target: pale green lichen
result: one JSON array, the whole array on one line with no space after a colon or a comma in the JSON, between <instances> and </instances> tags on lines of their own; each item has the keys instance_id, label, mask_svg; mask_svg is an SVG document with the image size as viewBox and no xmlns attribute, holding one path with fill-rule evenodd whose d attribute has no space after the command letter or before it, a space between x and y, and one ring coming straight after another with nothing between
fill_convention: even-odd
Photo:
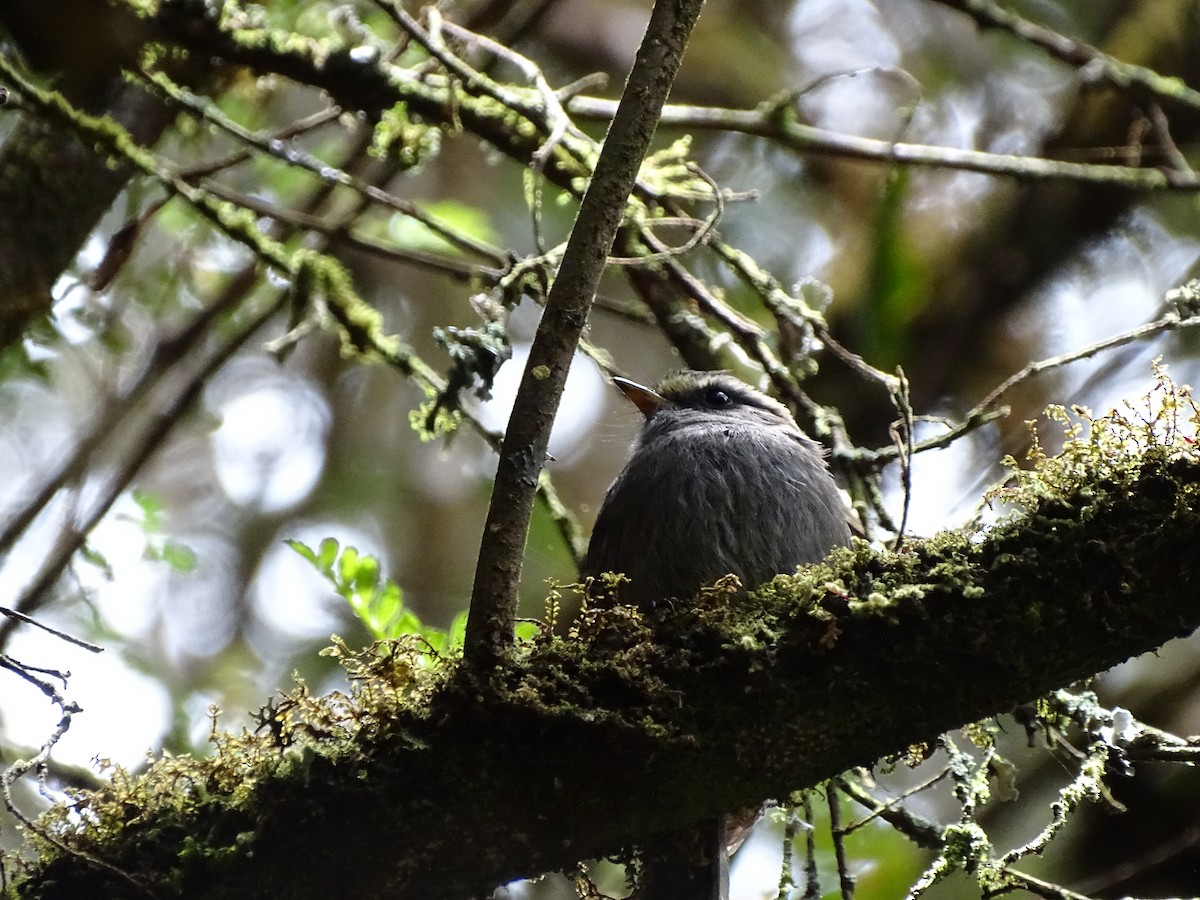
<instances>
[{"instance_id":1,"label":"pale green lichen","mask_svg":"<svg viewBox=\"0 0 1200 900\"><path fill-rule=\"evenodd\" d=\"M1200 450L1196 435L1200 432L1200 412L1188 386L1175 385L1159 360L1153 361L1154 387L1136 403L1128 402L1100 417L1081 406L1051 406L1045 411L1048 418L1062 427L1063 448L1053 456L1046 451L1035 423L1030 422L1031 444L1026 456L1032 466L1022 469L1011 456L1004 460L1012 470L1008 484L989 493L987 499L1030 509L1049 501L1091 502L1096 496L1092 483L1129 484L1140 475L1142 460L1149 456L1164 461L1174 458L1196 459Z\"/></svg>"},{"instance_id":2,"label":"pale green lichen","mask_svg":"<svg viewBox=\"0 0 1200 900\"><path fill-rule=\"evenodd\" d=\"M402 101L383 111L373 131L370 153L377 158L390 158L396 160L404 170L415 170L438 154L441 142L441 130L437 127L416 122L409 116L407 103Z\"/></svg>"}]
</instances>

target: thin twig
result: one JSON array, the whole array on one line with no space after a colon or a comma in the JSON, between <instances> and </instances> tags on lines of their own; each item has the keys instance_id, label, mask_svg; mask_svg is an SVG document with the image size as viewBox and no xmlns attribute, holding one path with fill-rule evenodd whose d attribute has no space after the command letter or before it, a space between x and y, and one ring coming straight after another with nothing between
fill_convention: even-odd
<instances>
[{"instance_id":1,"label":"thin twig","mask_svg":"<svg viewBox=\"0 0 1200 900\"><path fill-rule=\"evenodd\" d=\"M209 195L232 202L261 216L267 217L281 224L322 235L335 243L399 263L414 266L439 273L463 282L478 280L486 284L494 284L504 273L504 269L471 264L449 256L385 244L347 229L347 222L343 220L332 222L316 214L281 206L266 199L242 192L218 182L204 181L203 188Z\"/></svg>"},{"instance_id":2,"label":"thin twig","mask_svg":"<svg viewBox=\"0 0 1200 900\"><path fill-rule=\"evenodd\" d=\"M939 774L884 802L879 800L853 781L845 777L834 780L838 789L860 805L870 810L868 814L845 828L845 834L852 833L877 818L881 818L920 847L939 851L945 845L942 837L943 827L937 823L915 813L902 803L908 797L926 790L943 780L949 775L950 770L944 767Z\"/></svg>"},{"instance_id":3,"label":"thin twig","mask_svg":"<svg viewBox=\"0 0 1200 900\"><path fill-rule=\"evenodd\" d=\"M786 817L784 827L781 867L776 900L788 900L796 886L794 871L795 862L794 857L794 849L795 841L802 824L799 816L794 807L790 806L786 810Z\"/></svg>"},{"instance_id":4,"label":"thin twig","mask_svg":"<svg viewBox=\"0 0 1200 900\"><path fill-rule=\"evenodd\" d=\"M497 58L504 59L524 74L534 87L543 102L539 117L542 128L547 131L547 137L533 153L530 162L534 177L533 194L529 209L536 246L542 254L546 252L542 228L543 186L545 168L556 147L562 145L573 159L585 165L599 150L598 145L571 121L563 106L561 97L550 85L538 65L523 55L483 35L477 34L443 19L435 7L428 9L431 39L444 30L471 45L484 48ZM439 42L438 46L445 53L450 53ZM569 136L573 139L569 143L564 139Z\"/></svg>"},{"instance_id":5,"label":"thin twig","mask_svg":"<svg viewBox=\"0 0 1200 900\"><path fill-rule=\"evenodd\" d=\"M946 447L966 434L994 420L1008 415L1009 409L998 406L1004 396L1026 380L1049 371L1135 341L1185 328L1200 326L1200 315L1181 316L1178 312L1171 311L1151 322L1114 335L1074 351L1029 363L995 388L956 425L940 435L917 442L912 446L912 453L918 453ZM872 450L856 448L847 451L848 460L858 465L877 467L897 458L899 451L894 445Z\"/></svg>"},{"instance_id":6,"label":"thin twig","mask_svg":"<svg viewBox=\"0 0 1200 900\"><path fill-rule=\"evenodd\" d=\"M448 21L442 20L435 7L430 7L429 16L438 16L442 29L469 43L481 46L497 56L506 60L517 68L530 80L542 99L544 115L548 118L551 127L547 138L533 155L532 163L536 172L540 173L549 157L565 135L570 133L577 138L590 142L590 138L573 124L563 107L560 96L549 84L541 70L533 61L511 49L485 36L477 34Z\"/></svg>"},{"instance_id":7,"label":"thin twig","mask_svg":"<svg viewBox=\"0 0 1200 900\"><path fill-rule=\"evenodd\" d=\"M252 153L250 149L242 147L217 158L198 163L193 163L180 170L181 177L194 180L204 177L208 177L238 165L252 158ZM286 141L303 134L307 134L323 125L337 120L343 112L337 106L329 106L316 112L275 132L267 141Z\"/></svg>"},{"instance_id":8,"label":"thin twig","mask_svg":"<svg viewBox=\"0 0 1200 900\"><path fill-rule=\"evenodd\" d=\"M1169 167L1168 171L1179 177L1187 178L1195 178L1195 173L1186 157L1174 141L1172 137L1168 118L1158 103L1150 103L1148 113L1160 147L1167 160Z\"/></svg>"},{"instance_id":9,"label":"thin twig","mask_svg":"<svg viewBox=\"0 0 1200 900\"><path fill-rule=\"evenodd\" d=\"M1115 165L1079 163L981 151L875 139L830 131L801 122L791 104L791 97L766 102L755 109L736 109L672 104L664 108L660 125L692 129L739 133L760 137L800 153L922 167L943 168L1016 178L1022 181L1065 181L1107 185L1142 191L1200 191L1200 177L1182 178L1154 169L1138 169ZM566 109L578 119L605 120L612 116L615 106L611 100L583 96L570 99Z\"/></svg>"},{"instance_id":10,"label":"thin twig","mask_svg":"<svg viewBox=\"0 0 1200 900\"><path fill-rule=\"evenodd\" d=\"M513 96L489 77L473 68L454 54L448 52L439 38L429 32L395 0L375 0L376 5L386 13L418 44L456 78L462 83L465 89L473 93L481 93L506 105L512 105Z\"/></svg>"},{"instance_id":11,"label":"thin twig","mask_svg":"<svg viewBox=\"0 0 1200 900\"><path fill-rule=\"evenodd\" d=\"M999 888L983 893L983 898L990 898L999 896L1019 890L1028 892L1049 900L1094 900L1089 896L1075 892L1056 884L1040 879L1035 876L1006 867L1003 871L1003 877L1010 882Z\"/></svg>"},{"instance_id":12,"label":"thin twig","mask_svg":"<svg viewBox=\"0 0 1200 900\"><path fill-rule=\"evenodd\" d=\"M277 137L266 138L256 134L228 117L212 102L171 81L163 72L143 73L145 83L164 96L246 144L291 166L308 172L325 184L344 186L381 205L414 219L459 250L482 257L495 266L502 266L507 259L500 249L455 229L413 203L400 198L304 151L294 144Z\"/></svg>"},{"instance_id":13,"label":"thin twig","mask_svg":"<svg viewBox=\"0 0 1200 900\"><path fill-rule=\"evenodd\" d=\"M45 694L61 711L60 719L53 731L35 754L27 759L16 760L0 774L0 795L8 812L26 829L70 856L85 860L90 864L113 874L145 896L153 898L157 896L149 887L116 865L91 853L82 851L65 842L58 836L24 814L15 801L12 794L13 785L31 771L37 771L40 778L52 749L69 729L74 714L81 712L81 708L74 702L68 701L55 686L33 675L31 668L0 653L0 667L13 672ZM61 681L66 679L59 673L54 673Z\"/></svg>"},{"instance_id":14,"label":"thin twig","mask_svg":"<svg viewBox=\"0 0 1200 900\"><path fill-rule=\"evenodd\" d=\"M897 367L897 389L891 393L892 400L900 417L890 428L893 438L893 444L897 448L903 501L900 523L893 547L893 552L899 552L902 548L910 512L912 492L912 459L914 451L914 417L910 399L909 383L902 369Z\"/></svg>"},{"instance_id":15,"label":"thin twig","mask_svg":"<svg viewBox=\"0 0 1200 900\"><path fill-rule=\"evenodd\" d=\"M802 809L807 827L806 842L805 884L804 900L819 900L823 895L820 885L816 843L816 831L812 824L814 820L811 791L805 791L802 796Z\"/></svg>"},{"instance_id":16,"label":"thin twig","mask_svg":"<svg viewBox=\"0 0 1200 900\"><path fill-rule=\"evenodd\" d=\"M0 614L45 631L65 641L94 653L103 652L103 648L54 628L36 620L18 610L0 606Z\"/></svg>"},{"instance_id":17,"label":"thin twig","mask_svg":"<svg viewBox=\"0 0 1200 900\"><path fill-rule=\"evenodd\" d=\"M853 900L856 878L850 873L845 846L845 833L842 828L840 802L839 794L833 781L826 783L826 792L827 804L830 820L830 832L835 853L840 889L842 900Z\"/></svg>"},{"instance_id":18,"label":"thin twig","mask_svg":"<svg viewBox=\"0 0 1200 900\"><path fill-rule=\"evenodd\" d=\"M944 5L965 12L983 26L1000 28L1045 51L1050 55L1080 69L1083 77L1092 80L1102 80L1119 89L1138 92L1200 110L1200 92L1188 87L1181 79L1164 76L1151 69L1121 61L1084 42L1071 38L1019 15L991 0L936 0Z\"/></svg>"},{"instance_id":19,"label":"thin twig","mask_svg":"<svg viewBox=\"0 0 1200 900\"><path fill-rule=\"evenodd\" d=\"M669 258L684 256L701 244L707 242L724 216L725 196L717 183L699 166L689 162L686 168L709 185L714 203L714 209L705 219L699 222L693 218L678 216L652 219L642 223L641 227L646 233L657 227L685 224L693 226L693 234L681 246L669 248L665 251L634 257L609 257L608 263L612 265L643 266L662 261Z\"/></svg>"}]
</instances>

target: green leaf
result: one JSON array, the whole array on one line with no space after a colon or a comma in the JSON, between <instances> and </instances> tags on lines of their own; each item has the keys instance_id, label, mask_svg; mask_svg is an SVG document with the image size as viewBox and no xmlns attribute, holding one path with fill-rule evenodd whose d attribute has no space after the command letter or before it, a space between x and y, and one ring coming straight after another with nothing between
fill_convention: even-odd
<instances>
[{"instance_id":1,"label":"green leaf","mask_svg":"<svg viewBox=\"0 0 1200 900\"><path fill-rule=\"evenodd\" d=\"M418 635L425 639L437 655L446 647L461 643L465 622L455 622L456 633L453 638L445 632L424 626L418 616L403 605L403 591L396 583L383 577L378 559L349 546L340 549L337 541L329 537L321 541L319 552L296 540L286 540L286 544L310 563L348 604L351 610L375 640L394 640L406 635Z\"/></svg>"},{"instance_id":2,"label":"green leaf","mask_svg":"<svg viewBox=\"0 0 1200 900\"><path fill-rule=\"evenodd\" d=\"M391 632L402 613L402 593L400 589L394 582L387 581L383 590L378 593L370 607L369 627L377 637L395 637Z\"/></svg>"},{"instance_id":3,"label":"green leaf","mask_svg":"<svg viewBox=\"0 0 1200 900\"><path fill-rule=\"evenodd\" d=\"M451 646L456 647L461 646L465 639L466 626L468 617L467 611L463 610L455 616L448 630L448 634Z\"/></svg>"},{"instance_id":4,"label":"green leaf","mask_svg":"<svg viewBox=\"0 0 1200 900\"><path fill-rule=\"evenodd\" d=\"M181 573L190 573L196 569L197 558L193 550L184 544L170 540L166 540L161 547L161 559L167 563L175 571Z\"/></svg>"},{"instance_id":5,"label":"green leaf","mask_svg":"<svg viewBox=\"0 0 1200 900\"><path fill-rule=\"evenodd\" d=\"M369 555L360 557L351 577L347 579L351 585L352 592L367 599L373 596L379 583L380 574L378 561Z\"/></svg>"},{"instance_id":6,"label":"green leaf","mask_svg":"<svg viewBox=\"0 0 1200 900\"><path fill-rule=\"evenodd\" d=\"M337 557L340 548L337 540L332 538L327 537L321 541L319 555L315 561L321 571L328 574L332 572L333 563Z\"/></svg>"},{"instance_id":7,"label":"green leaf","mask_svg":"<svg viewBox=\"0 0 1200 900\"><path fill-rule=\"evenodd\" d=\"M105 556L89 544L85 543L80 549L79 553L82 559L88 563L99 569L103 577L108 581L112 581L114 577L113 568Z\"/></svg>"},{"instance_id":8,"label":"green leaf","mask_svg":"<svg viewBox=\"0 0 1200 900\"><path fill-rule=\"evenodd\" d=\"M338 561L334 583L339 593L348 598L352 592L348 587L354 582L359 566L359 552L354 546L348 546L343 549Z\"/></svg>"},{"instance_id":9,"label":"green leaf","mask_svg":"<svg viewBox=\"0 0 1200 900\"><path fill-rule=\"evenodd\" d=\"M302 542L296 539L286 539L284 542L287 546L319 569L323 568L318 562L317 554L314 550Z\"/></svg>"},{"instance_id":10,"label":"green leaf","mask_svg":"<svg viewBox=\"0 0 1200 900\"><path fill-rule=\"evenodd\" d=\"M424 635L429 630L421 622L418 616L410 610L404 609L396 621L392 623L390 637L395 638L408 634Z\"/></svg>"},{"instance_id":11,"label":"green leaf","mask_svg":"<svg viewBox=\"0 0 1200 900\"><path fill-rule=\"evenodd\" d=\"M540 632L539 626L533 622L518 622L514 628L514 632L516 640L522 642L530 642L534 640Z\"/></svg>"},{"instance_id":12,"label":"green leaf","mask_svg":"<svg viewBox=\"0 0 1200 900\"><path fill-rule=\"evenodd\" d=\"M160 533L163 527L162 518L164 504L161 498L153 492L140 488L135 488L132 493L132 497L141 510L143 516L141 524L144 533L148 535Z\"/></svg>"}]
</instances>

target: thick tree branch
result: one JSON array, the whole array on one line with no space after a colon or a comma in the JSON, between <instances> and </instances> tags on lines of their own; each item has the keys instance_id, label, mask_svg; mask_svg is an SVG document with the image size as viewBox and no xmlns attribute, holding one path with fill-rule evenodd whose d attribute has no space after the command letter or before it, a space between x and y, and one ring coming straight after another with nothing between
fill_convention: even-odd
<instances>
[{"instance_id":1,"label":"thick tree branch","mask_svg":"<svg viewBox=\"0 0 1200 900\"><path fill-rule=\"evenodd\" d=\"M60 124L29 117L25 117L0 148L0 255L0 282L5 292L0 307L0 348L18 341L29 324L51 309L51 288L134 171L129 166L115 165ZM130 128L134 140L145 145L154 141L170 119L171 113L164 105L134 87L125 88L118 104L107 111L114 120Z\"/></svg>"},{"instance_id":2,"label":"thick tree branch","mask_svg":"<svg viewBox=\"0 0 1200 900\"><path fill-rule=\"evenodd\" d=\"M64 817L57 837L121 868L160 897L468 897L504 881L610 853L652 835L802 788L1075 681L1194 629L1200 622L1194 599L1200 576L1200 458L1154 445L1127 464L1099 453L1097 469L1065 486L1077 459L1030 485L1026 496L1042 498L1026 517L977 536L946 534L892 557L857 547L794 579L781 579L750 601L733 604L717 590L650 620L623 608L586 614L570 640L544 638L482 679L465 667L421 702L399 709L375 685L382 676L409 685L393 657L375 662L355 703L292 697L291 705L311 704L299 724L277 711L266 720L274 737L223 750L211 764L165 759L140 783L120 782L86 805L99 821L86 841ZM77 857L61 855L40 867L14 896L48 898L141 896L134 888Z\"/></svg>"},{"instance_id":3,"label":"thick tree branch","mask_svg":"<svg viewBox=\"0 0 1200 900\"><path fill-rule=\"evenodd\" d=\"M456 90L451 85L378 63L358 62L348 48L327 49L323 55L306 38L244 28L224 30L211 18L202 0L173 0L161 7L153 22L161 36L193 52L279 74L327 92L342 108L362 110L373 116L399 102L429 122L463 127L514 159L527 164L544 145L546 122L537 121L533 129L513 127L512 115L520 113ZM1060 181L1108 185L1141 192L1200 190L1200 179L1173 170L1076 163L1040 158L870 139L820 129L798 121L790 96L768 100L755 109L728 109L675 105L665 106L661 123L692 129L732 131L763 137L799 152L886 163L962 170L1017 178L1024 181ZM613 101L575 96L565 103L568 113L582 119L605 120L616 113ZM568 190L581 171L569 153L554 153L548 158L544 172L552 182ZM536 103L537 91L526 89L531 103Z\"/></svg>"}]
</instances>

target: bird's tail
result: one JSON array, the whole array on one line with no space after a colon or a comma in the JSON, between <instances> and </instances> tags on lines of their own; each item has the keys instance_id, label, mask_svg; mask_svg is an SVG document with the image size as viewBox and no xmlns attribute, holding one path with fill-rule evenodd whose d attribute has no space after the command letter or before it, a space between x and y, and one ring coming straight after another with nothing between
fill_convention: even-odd
<instances>
[{"instance_id":1,"label":"bird's tail","mask_svg":"<svg viewBox=\"0 0 1200 900\"><path fill-rule=\"evenodd\" d=\"M642 880L636 900L729 900L729 873L726 834L726 817L721 816L696 828L664 835L647 844L643 850Z\"/></svg>"}]
</instances>

